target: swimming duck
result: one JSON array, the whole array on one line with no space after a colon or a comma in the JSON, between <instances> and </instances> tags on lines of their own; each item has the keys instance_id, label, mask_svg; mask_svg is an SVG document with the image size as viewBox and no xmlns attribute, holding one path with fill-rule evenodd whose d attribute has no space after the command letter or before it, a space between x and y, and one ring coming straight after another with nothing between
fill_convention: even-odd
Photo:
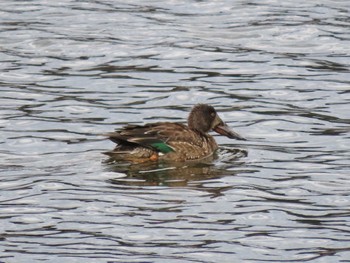
<instances>
[{"instance_id":1,"label":"swimming duck","mask_svg":"<svg viewBox=\"0 0 350 263\"><path fill-rule=\"evenodd\" d=\"M104 153L116 160L127 160L133 162L158 161L159 160L181 162L195 160L199 160L211 156L219 148L214 138L207 133L212 130L222 135L240 140L246 140L231 129L221 120L213 106L205 104L196 104L189 114L187 126L181 123L161 122L143 125L128 125L117 131L106 134L109 139L118 144L114 150Z\"/></svg>"}]
</instances>

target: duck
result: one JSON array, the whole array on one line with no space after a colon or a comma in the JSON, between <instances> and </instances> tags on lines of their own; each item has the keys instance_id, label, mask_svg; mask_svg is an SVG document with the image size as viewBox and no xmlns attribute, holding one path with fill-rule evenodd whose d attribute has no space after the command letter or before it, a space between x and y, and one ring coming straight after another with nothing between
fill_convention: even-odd
<instances>
[{"instance_id":1,"label":"duck","mask_svg":"<svg viewBox=\"0 0 350 263\"><path fill-rule=\"evenodd\" d=\"M123 160L138 163L149 161L152 162L165 161L182 162L200 160L212 156L218 149L218 145L213 137L209 134L210 130L232 139L247 140L235 132L220 118L213 106L206 104L197 104L192 109L187 120L187 124L170 122L159 122L142 125L137 125L129 124L116 131L105 134L109 139L118 145L112 150L104 153L116 161Z\"/></svg>"}]
</instances>

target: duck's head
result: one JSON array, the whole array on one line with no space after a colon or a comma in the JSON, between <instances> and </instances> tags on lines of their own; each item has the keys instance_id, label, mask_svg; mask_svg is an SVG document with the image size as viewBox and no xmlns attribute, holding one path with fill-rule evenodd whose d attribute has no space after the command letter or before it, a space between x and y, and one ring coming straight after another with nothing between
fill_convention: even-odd
<instances>
[{"instance_id":1,"label":"duck's head","mask_svg":"<svg viewBox=\"0 0 350 263\"><path fill-rule=\"evenodd\" d=\"M204 134L212 130L220 134L229 137L227 138L232 138L240 140L246 140L244 138L232 130L226 123L221 120L216 111L212 106L205 104L197 104L192 109L188 118L188 125L190 129L197 131Z\"/></svg>"}]
</instances>

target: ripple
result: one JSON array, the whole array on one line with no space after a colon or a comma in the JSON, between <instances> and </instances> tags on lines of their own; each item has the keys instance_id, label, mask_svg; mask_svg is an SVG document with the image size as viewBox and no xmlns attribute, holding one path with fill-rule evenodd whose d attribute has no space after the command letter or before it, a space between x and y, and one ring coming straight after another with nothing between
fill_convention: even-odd
<instances>
[{"instance_id":1,"label":"ripple","mask_svg":"<svg viewBox=\"0 0 350 263\"><path fill-rule=\"evenodd\" d=\"M86 113L91 112L91 109L89 107L77 106L67 106L66 109L68 112L79 113Z\"/></svg>"},{"instance_id":2,"label":"ripple","mask_svg":"<svg viewBox=\"0 0 350 263\"><path fill-rule=\"evenodd\" d=\"M348 64L349 37L348 4L344 1L286 1L279 3L272 1L247 2L173 1L136 1L131 4L114 1L53 3L42 2L35 4L0 1L1 19L0 36L2 40L0 87L2 141L0 145L1 219L3 248L0 261L27 262L49 261L158 262L236 262L345 261L349 259L348 214L349 129ZM101 153L112 147L100 135L129 123L139 124L160 121L186 122L188 111L195 103L209 103L215 106L223 120L249 140L242 142L214 135L220 147L215 160L194 164L172 164L132 165L106 162Z\"/></svg>"}]
</instances>

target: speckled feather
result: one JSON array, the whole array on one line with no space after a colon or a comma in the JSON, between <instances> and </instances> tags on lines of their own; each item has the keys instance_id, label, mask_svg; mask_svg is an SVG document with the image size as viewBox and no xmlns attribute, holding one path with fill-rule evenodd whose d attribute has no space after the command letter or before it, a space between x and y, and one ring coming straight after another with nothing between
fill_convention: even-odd
<instances>
[{"instance_id":1,"label":"speckled feather","mask_svg":"<svg viewBox=\"0 0 350 263\"><path fill-rule=\"evenodd\" d=\"M123 128L119 131L107 134L110 140L118 144L114 150L106 153L111 156L124 155L122 158L126 158L125 154L131 155L130 158L149 158L152 156L157 155L157 159L180 161L192 160L204 158L212 154L217 149L217 145L213 137L208 134L203 134L192 130L184 124L177 123L163 122L161 123L147 124L143 126L135 125L129 125ZM162 151L162 147L156 147L155 144L162 144L167 146L171 150L167 151Z\"/></svg>"}]
</instances>

